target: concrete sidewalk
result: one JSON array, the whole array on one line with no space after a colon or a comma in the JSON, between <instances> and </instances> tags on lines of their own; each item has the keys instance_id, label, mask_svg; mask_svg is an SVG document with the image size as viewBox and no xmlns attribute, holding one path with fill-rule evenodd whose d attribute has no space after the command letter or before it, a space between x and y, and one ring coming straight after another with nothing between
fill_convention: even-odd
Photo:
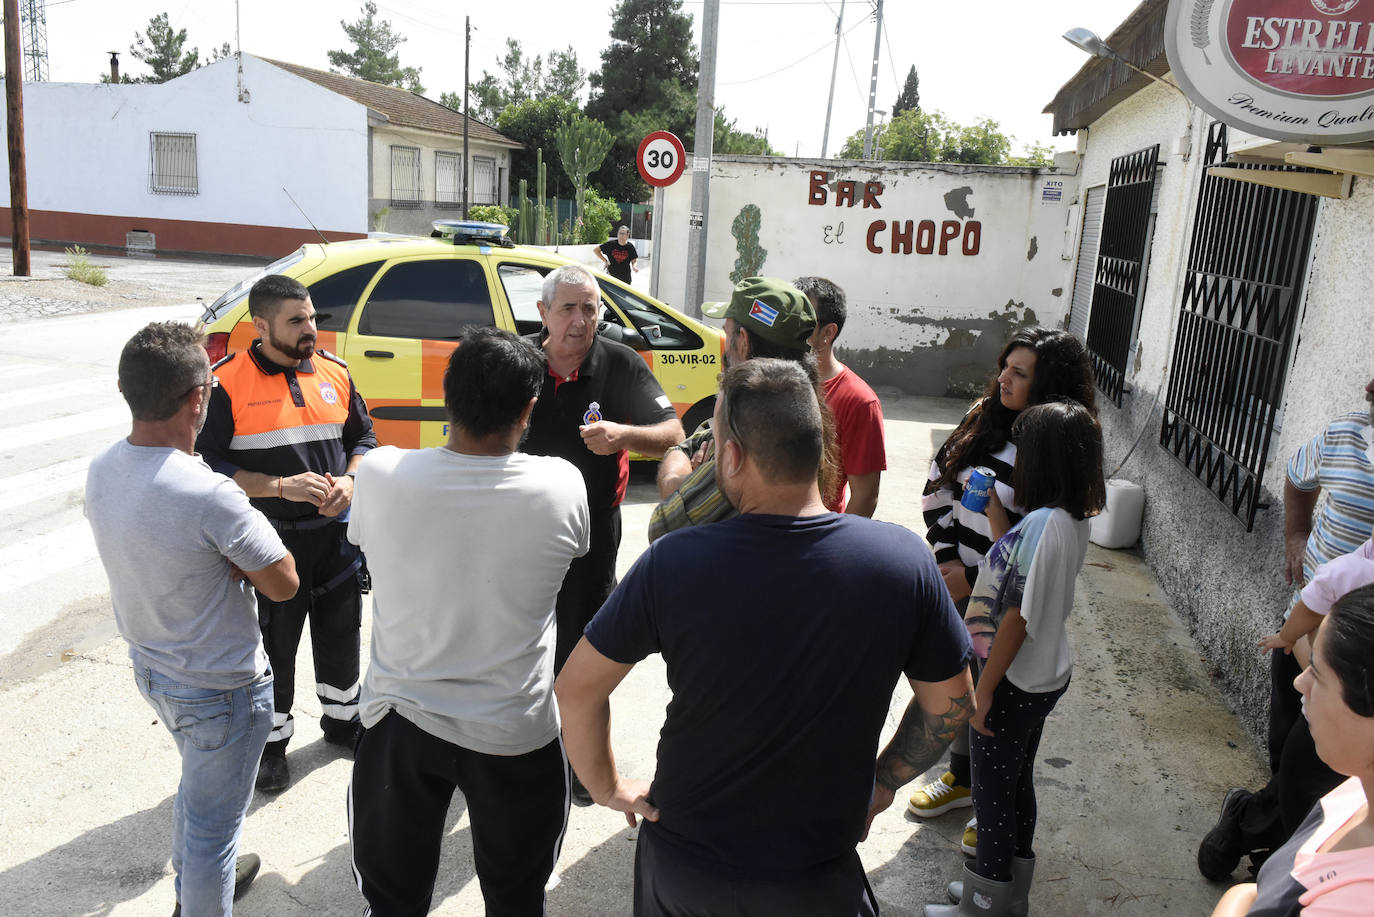
<instances>
[{"instance_id":1,"label":"concrete sidewalk","mask_svg":"<svg viewBox=\"0 0 1374 917\"><path fill-rule=\"evenodd\" d=\"M1223 889L1199 878L1193 856L1227 786L1260 784L1264 775L1258 753L1211 683L1209 671L1138 556L1091 548L1071 626L1079 660L1071 688L1047 724L1038 765L1040 865L1031 898L1036 915L1207 915ZM169 859L171 809L178 762L170 737L136 691L122 640L106 637L72 649L56 630L30 640L2 667L21 674L0 684L0 777L6 790L0 800L0 911L26 915L167 915L175 903ZM280 796L255 798L242 847L263 856L263 873L236 910L245 915L361 914L364 904L351 881L344 803L351 763L320 739L308 647L303 640L291 787ZM969 809L923 823L903 813L904 796L879 818L860 851L885 915L919 915L925 902L943 901L945 887L966 862L957 845ZM574 808L547 911L554 915L629 915L635 831L609 810ZM887 396L889 470L884 476L878 516L920 530L920 493L929 459L965 406L950 400ZM637 667L612 700L616 748L624 773L649 778L668 692L657 657ZM465 805L455 798L434 901L436 915L480 915L484 909L471 864ZM625 511L622 570L640 553L655 493L651 483L634 483ZM886 731L893 730L909 696L903 685L894 697Z\"/></svg>"}]
</instances>

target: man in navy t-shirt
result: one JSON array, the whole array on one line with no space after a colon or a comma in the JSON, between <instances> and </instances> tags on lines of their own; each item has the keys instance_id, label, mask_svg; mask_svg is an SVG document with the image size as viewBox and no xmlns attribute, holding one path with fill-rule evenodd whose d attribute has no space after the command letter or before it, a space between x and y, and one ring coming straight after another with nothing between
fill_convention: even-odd
<instances>
[{"instance_id":1,"label":"man in navy t-shirt","mask_svg":"<svg viewBox=\"0 0 1374 917\"><path fill-rule=\"evenodd\" d=\"M635 913L871 914L877 912L855 849L875 814L891 804L896 790L935 763L972 710L969 640L925 542L903 527L825 511L816 481L823 440L815 389L803 369L789 361L755 359L733 366L723 377L715 415L718 483L742 515L724 522L672 532L652 544L587 627L556 684L568 757L595 801L645 821L636 853ZM608 696L636 663L655 651L663 654L673 695L658 746L657 770L651 786L619 776L610 753ZM897 678L905 673L916 692L891 743L878 755L878 740Z\"/></svg>"}]
</instances>

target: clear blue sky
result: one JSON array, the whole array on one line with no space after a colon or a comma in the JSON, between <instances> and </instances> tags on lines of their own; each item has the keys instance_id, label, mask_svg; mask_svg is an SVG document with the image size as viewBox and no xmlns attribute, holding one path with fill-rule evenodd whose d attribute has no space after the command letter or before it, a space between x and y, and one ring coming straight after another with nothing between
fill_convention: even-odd
<instances>
[{"instance_id":1,"label":"clear blue sky","mask_svg":"<svg viewBox=\"0 0 1374 917\"><path fill-rule=\"evenodd\" d=\"M1083 25L1105 37L1138 5L1137 0L1057 0L1053 2L886 0L876 109L890 108L911 65L919 70L922 108L937 109L960 122L990 116L1021 145L1034 141L1071 149L1073 138L1050 138L1050 118L1040 111L1087 58L1059 37L1069 28ZM789 155L819 156L840 0L721 0L716 100L742 128L766 127L773 146ZM429 97L462 89L464 15L473 17L472 80L495 69L507 37L519 38L530 55L572 45L586 70L600 67L599 51L609 42L611 0L506 0L502 3L431 0L378 0L379 15L408 39L398 48L403 65L418 66ZM127 73L143 67L126 52L152 15L165 11L204 55L224 41L234 42L234 0L48 0L47 19L50 76L53 81L94 82L107 68L108 50L119 50ZM338 21L359 18L361 0L240 0L243 51L328 70L327 50L348 46ZM864 125L875 38L872 0L846 0L829 147L832 156L848 135ZM691 0L683 6L695 19L699 47L703 3Z\"/></svg>"}]
</instances>

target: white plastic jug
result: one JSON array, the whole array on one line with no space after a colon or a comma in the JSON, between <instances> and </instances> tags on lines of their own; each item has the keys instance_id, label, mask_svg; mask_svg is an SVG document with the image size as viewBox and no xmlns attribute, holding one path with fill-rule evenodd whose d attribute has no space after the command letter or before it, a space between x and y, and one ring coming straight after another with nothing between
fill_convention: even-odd
<instances>
[{"instance_id":1,"label":"white plastic jug","mask_svg":"<svg viewBox=\"0 0 1374 917\"><path fill-rule=\"evenodd\" d=\"M1100 514L1091 518L1090 540L1097 545L1111 549L1130 547L1138 541L1140 535L1144 501L1143 489L1139 485L1124 479L1111 479L1106 482L1106 506Z\"/></svg>"}]
</instances>

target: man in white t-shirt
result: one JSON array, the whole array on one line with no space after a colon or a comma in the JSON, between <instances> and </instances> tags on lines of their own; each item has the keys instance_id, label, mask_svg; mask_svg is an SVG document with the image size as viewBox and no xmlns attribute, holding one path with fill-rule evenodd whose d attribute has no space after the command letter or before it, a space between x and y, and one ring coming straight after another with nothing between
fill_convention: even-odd
<instances>
[{"instance_id":1,"label":"man in white t-shirt","mask_svg":"<svg viewBox=\"0 0 1374 917\"><path fill-rule=\"evenodd\" d=\"M443 386L451 430L447 446L418 450L381 447L366 455L358 470L348 535L367 555L374 587L370 662L361 687L360 716L366 730L358 746L348 801L353 864L358 885L374 913L426 913L432 899L447 811L454 789L463 791L471 824L475 866L489 913L542 913L545 885L554 868L569 809L568 778L553 691L556 598L570 562L589 550L589 518L585 487L579 470L562 458L522 454L517 451L547 370L540 354L531 344L495 328L468 329L450 359Z\"/></svg>"}]
</instances>

